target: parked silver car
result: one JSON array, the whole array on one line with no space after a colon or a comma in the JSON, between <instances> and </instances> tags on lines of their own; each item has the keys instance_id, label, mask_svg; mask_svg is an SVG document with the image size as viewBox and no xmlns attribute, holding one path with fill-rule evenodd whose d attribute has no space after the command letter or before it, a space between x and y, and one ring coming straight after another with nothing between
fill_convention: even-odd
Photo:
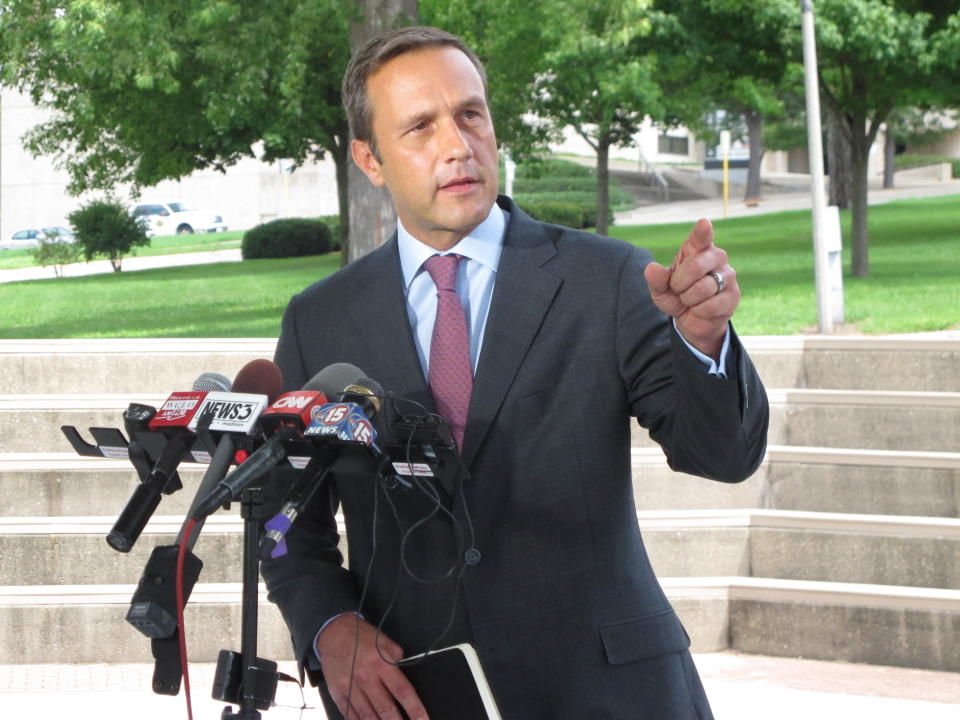
<instances>
[{"instance_id":1,"label":"parked silver car","mask_svg":"<svg viewBox=\"0 0 960 720\"><path fill-rule=\"evenodd\" d=\"M60 226L49 226L49 227L25 229L15 232L6 240L0 240L0 250L13 250L39 247L42 240L50 240L55 239L71 243L76 241L74 234L67 228Z\"/></svg>"}]
</instances>

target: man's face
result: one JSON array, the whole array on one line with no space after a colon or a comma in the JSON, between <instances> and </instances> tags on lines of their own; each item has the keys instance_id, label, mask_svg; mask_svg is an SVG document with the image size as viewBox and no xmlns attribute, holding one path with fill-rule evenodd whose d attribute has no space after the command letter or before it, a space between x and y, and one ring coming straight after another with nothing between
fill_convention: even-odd
<instances>
[{"instance_id":1,"label":"man's face","mask_svg":"<svg viewBox=\"0 0 960 720\"><path fill-rule=\"evenodd\" d=\"M498 188L498 161L495 135L480 75L465 54L453 47L429 47L406 53L390 60L367 79L367 90L373 117L373 132L380 155L379 161L373 155L367 142L354 140L352 149L354 160L375 185L387 187L393 198L398 214L406 229L418 239L438 249L448 249L484 220L496 199Z\"/></svg>"}]
</instances>

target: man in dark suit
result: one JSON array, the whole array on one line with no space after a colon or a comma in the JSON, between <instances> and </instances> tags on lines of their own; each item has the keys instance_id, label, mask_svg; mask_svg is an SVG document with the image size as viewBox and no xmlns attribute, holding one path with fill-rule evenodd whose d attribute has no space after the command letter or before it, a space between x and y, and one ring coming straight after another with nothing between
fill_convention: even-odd
<instances>
[{"instance_id":1,"label":"man in dark suit","mask_svg":"<svg viewBox=\"0 0 960 720\"><path fill-rule=\"evenodd\" d=\"M431 484L429 492L388 487L361 476L328 476L321 494L288 535L289 553L262 568L269 590L291 629L297 656L335 705L348 718L399 718L398 704L412 718L428 717L418 697L394 662L432 647L470 641L478 653L505 719L602 718L689 719L712 717L688 650L689 640L653 574L640 536L632 494L629 417L634 416L662 446L673 469L731 483L748 477L763 459L768 412L763 387L728 322L740 298L736 278L707 221L697 223L668 270L630 245L533 220L508 198L497 195L497 154L482 65L458 38L431 28L407 28L378 38L354 56L344 80L344 97L354 136L353 159L375 185L388 187L398 211L399 233L382 247L293 298L285 314L276 356L289 389L297 388L331 362L352 362L396 394L447 414L469 474L453 485ZM350 570L343 568L334 513L340 506L346 522ZM437 256L452 255L450 288L433 274Z\"/></svg>"}]
</instances>

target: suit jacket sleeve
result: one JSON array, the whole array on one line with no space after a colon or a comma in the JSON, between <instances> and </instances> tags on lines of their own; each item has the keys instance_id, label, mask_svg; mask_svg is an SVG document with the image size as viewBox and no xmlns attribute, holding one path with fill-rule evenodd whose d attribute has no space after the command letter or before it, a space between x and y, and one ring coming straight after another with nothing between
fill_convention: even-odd
<instances>
[{"instance_id":1,"label":"suit jacket sleeve","mask_svg":"<svg viewBox=\"0 0 960 720\"><path fill-rule=\"evenodd\" d=\"M754 367L731 326L731 343L727 361L728 378L711 375L685 345L670 323L653 305L643 274L643 268L652 258L644 251L633 252L622 267L619 284L617 352L630 406L638 421L663 448L669 465L674 470L726 482L739 482L750 476L761 463L765 449L768 417L766 394Z\"/></svg>"},{"instance_id":2,"label":"suit jacket sleeve","mask_svg":"<svg viewBox=\"0 0 960 720\"><path fill-rule=\"evenodd\" d=\"M315 671L318 667L313 649L314 637L324 621L338 614L356 609L358 604L353 577L343 566L343 557L338 547L339 535L335 514L339 504L334 482L325 482L317 491L311 501L298 518L293 530L286 537L288 551L284 556L264 562L260 568L269 592L269 599L278 606L291 632L296 656L301 666ZM275 358L284 376L284 390L300 389L308 380L301 355L298 322L298 298L294 297L285 312ZM290 467L274 473L264 488L266 518L272 517L279 509L296 472Z\"/></svg>"}]
</instances>

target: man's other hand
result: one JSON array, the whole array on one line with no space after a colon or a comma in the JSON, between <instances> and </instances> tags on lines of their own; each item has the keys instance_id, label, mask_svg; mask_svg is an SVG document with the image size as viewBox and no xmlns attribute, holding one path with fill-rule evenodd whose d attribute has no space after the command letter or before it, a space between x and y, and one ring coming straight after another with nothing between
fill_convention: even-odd
<instances>
[{"instance_id":1,"label":"man's other hand","mask_svg":"<svg viewBox=\"0 0 960 720\"><path fill-rule=\"evenodd\" d=\"M329 693L346 720L397 720L401 718L398 706L402 706L411 720L428 720L428 715L416 692L401 670L393 664L403 659L403 650L382 632L378 635L375 627L352 613L335 618L320 634L316 641L317 649ZM353 665L355 647L357 659ZM350 707L347 711L348 695ZM353 677L351 690L351 673Z\"/></svg>"},{"instance_id":2,"label":"man's other hand","mask_svg":"<svg viewBox=\"0 0 960 720\"><path fill-rule=\"evenodd\" d=\"M713 244L714 232L711 223L705 219L699 219L678 252L670 269L651 261L644 272L654 305L675 319L678 331L692 345L706 355L718 359L729 320L738 305L741 295L734 270L728 263L726 252Z\"/></svg>"}]
</instances>

